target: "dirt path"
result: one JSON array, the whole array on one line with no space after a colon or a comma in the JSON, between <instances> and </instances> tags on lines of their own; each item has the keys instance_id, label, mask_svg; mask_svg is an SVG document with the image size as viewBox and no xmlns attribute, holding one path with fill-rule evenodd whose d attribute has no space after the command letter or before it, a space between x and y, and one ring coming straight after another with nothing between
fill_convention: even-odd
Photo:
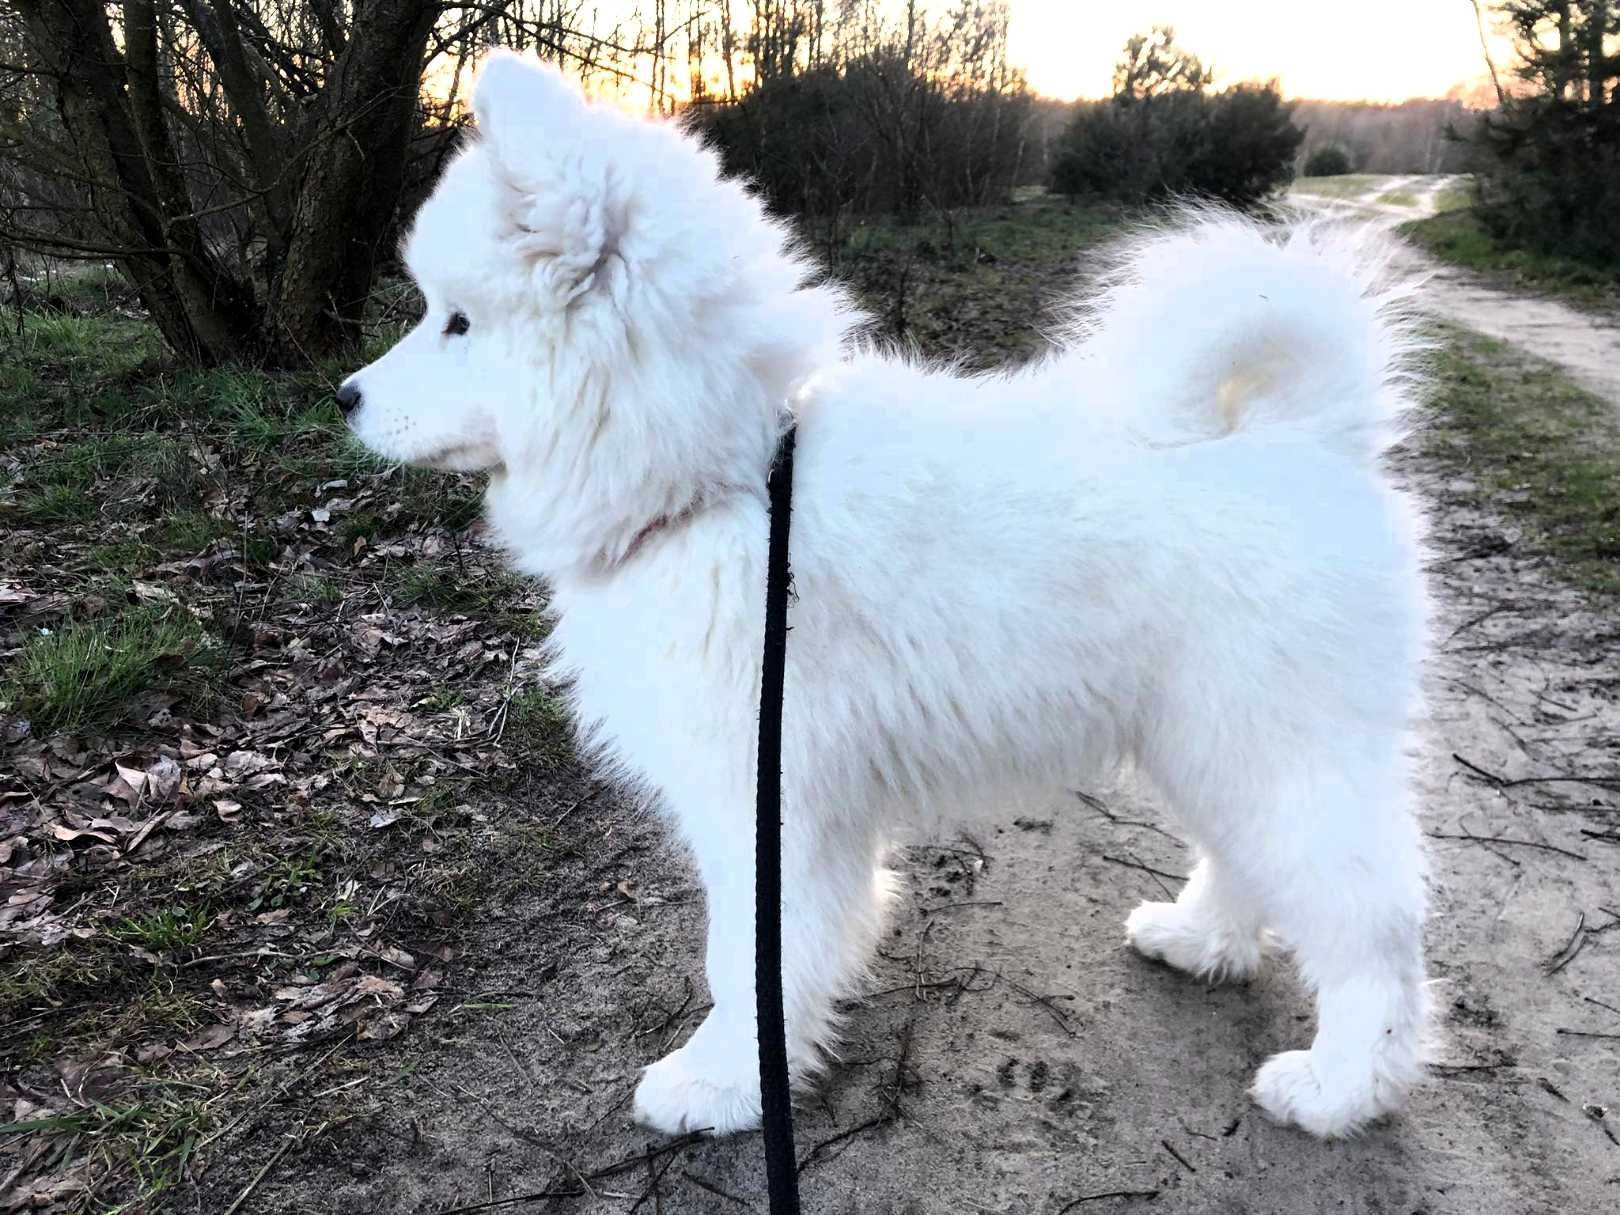
<instances>
[{"instance_id":1,"label":"dirt path","mask_svg":"<svg viewBox=\"0 0 1620 1215\"><path fill-rule=\"evenodd\" d=\"M1434 571L1440 618L1421 780L1424 822L1431 835L1435 913L1429 936L1441 1064L1403 1117L1350 1143L1322 1144L1265 1122L1243 1096L1254 1067L1273 1051L1309 1040L1309 1006L1282 958L1248 986L1207 989L1124 949L1120 923L1136 902L1175 890L1186 854L1160 809L1129 783L912 848L901 857L908 892L863 1004L850 1012L848 1048L798 1122L807 1211L844 1215L1133 1210L1144 1198L1076 1199L1123 1191L1158 1194L1153 1211L1514 1213L1612 1209L1620 1181L1620 886L1615 879L1620 787L1558 782L1501 785L1496 782L1615 769L1620 709L1613 626L1501 550L1499 524L1469 504L1469 489L1414 455L1402 473L1440 508ZM576 857L466 944L468 1006L498 1009L430 1021L403 1071L378 1078L374 1112L330 1132L300 1167L320 1180L266 1186L262 1210L446 1212L524 1194L559 1195L519 1211L763 1211L758 1138L658 1145L626 1117L636 1071L689 1031L702 1014L698 890L655 824L602 797L574 814ZM219 1173L222 1199L275 1147L268 1138ZM663 1147L663 1155L602 1177L598 1170ZM322 1121L319 1099L301 1117Z\"/></svg>"},{"instance_id":2,"label":"dirt path","mask_svg":"<svg viewBox=\"0 0 1620 1215\"><path fill-rule=\"evenodd\" d=\"M1553 299L1498 289L1467 272L1412 252L1415 263L1428 276L1424 296L1426 307L1447 320L1519 346L1557 364L1577 383L1620 406L1620 320L1592 316ZM1456 180L1449 176L1431 176L1373 178L1357 193L1335 198L1296 190L1289 201L1307 212L1353 216L1392 227L1434 213L1438 196ZM1390 203L1391 195L1409 195L1411 202Z\"/></svg>"},{"instance_id":3,"label":"dirt path","mask_svg":"<svg viewBox=\"0 0 1620 1215\"><path fill-rule=\"evenodd\" d=\"M1310 1007L1281 957L1248 986L1208 989L1126 951L1120 925L1136 902L1175 890L1188 858L1163 810L1129 781L912 846L899 857L907 891L863 1001L849 1011L847 1048L798 1119L806 1210L837 1215L1133 1211L1520 1213L1611 1210L1620 1202L1620 699L1616 625L1515 550L1510 528L1483 506L1466 474L1421 447L1402 454L1398 472L1432 509L1438 649L1430 672L1419 790L1432 853L1434 913L1429 932L1440 1063L1405 1115L1351 1143L1323 1144L1265 1122L1243 1095L1255 1068L1269 1053L1309 1041ZM222 1209L258 1175L251 1211L763 1212L758 1139L657 1142L627 1118L636 1072L686 1035L705 1011L699 950L702 909L695 881L656 822L602 792L565 803L537 780L536 815L567 834L571 848L498 916L482 921L460 951L456 1002L356 1079L300 1086L297 1058L261 1084L290 1083L263 1129L208 1175L203 1209ZM267 1175L260 1172L289 1142L276 1127L320 1128Z\"/></svg>"}]
</instances>

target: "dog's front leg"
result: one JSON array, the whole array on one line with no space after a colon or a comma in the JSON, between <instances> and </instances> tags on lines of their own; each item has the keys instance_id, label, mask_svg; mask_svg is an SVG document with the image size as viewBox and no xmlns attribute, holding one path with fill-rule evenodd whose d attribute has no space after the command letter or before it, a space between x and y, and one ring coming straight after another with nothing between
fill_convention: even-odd
<instances>
[{"instance_id":1,"label":"dog's front leg","mask_svg":"<svg viewBox=\"0 0 1620 1215\"><path fill-rule=\"evenodd\" d=\"M754 833L747 817L737 816L730 830L693 831L688 834L704 881L708 907L706 971L714 1008L685 1045L646 1069L635 1095L635 1114L640 1122L670 1134L701 1130L720 1135L759 1126L760 1112L754 973ZM878 934L890 888L889 875L878 866L877 838L843 823L838 830L790 817L784 825L783 976L790 1069L796 1084L806 1080L832 1033L834 1005L861 971Z\"/></svg>"}]
</instances>

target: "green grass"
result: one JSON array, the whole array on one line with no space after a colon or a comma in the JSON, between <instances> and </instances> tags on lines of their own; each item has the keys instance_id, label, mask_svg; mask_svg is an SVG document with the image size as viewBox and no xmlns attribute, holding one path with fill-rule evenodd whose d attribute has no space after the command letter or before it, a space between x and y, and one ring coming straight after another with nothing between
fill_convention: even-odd
<instances>
[{"instance_id":1,"label":"green grass","mask_svg":"<svg viewBox=\"0 0 1620 1215\"><path fill-rule=\"evenodd\" d=\"M98 1207L106 1215L149 1210L149 1204L184 1181L192 1155L214 1125L207 1100L195 1094L177 1096L159 1090L145 1100L114 1105L100 1103L69 1113L19 1122L0 1123L0 1145L12 1137L40 1133L62 1140L64 1157L87 1151L107 1162L117 1161L130 1169L136 1186L131 1200L114 1207Z\"/></svg>"},{"instance_id":2,"label":"green grass","mask_svg":"<svg viewBox=\"0 0 1620 1215\"><path fill-rule=\"evenodd\" d=\"M149 604L135 607L108 618L70 622L29 639L0 678L0 709L29 719L36 734L77 731L116 724L131 700L141 693L163 690L196 696L207 691L218 662L219 644L192 615L176 608Z\"/></svg>"},{"instance_id":3,"label":"green grass","mask_svg":"<svg viewBox=\"0 0 1620 1215\"><path fill-rule=\"evenodd\" d=\"M1620 267L1605 268L1531 250L1512 248L1502 243L1485 228L1473 209L1455 208L1402 226L1401 233L1438 259L1516 286L1563 298L1580 306L1601 309L1620 308Z\"/></svg>"},{"instance_id":4,"label":"green grass","mask_svg":"<svg viewBox=\"0 0 1620 1215\"><path fill-rule=\"evenodd\" d=\"M290 583L290 591L298 601L312 605L334 606L342 602L344 597L344 587L341 579L328 574L304 573L295 576Z\"/></svg>"},{"instance_id":5,"label":"green grass","mask_svg":"<svg viewBox=\"0 0 1620 1215\"><path fill-rule=\"evenodd\" d=\"M203 551L215 540L233 533L235 529L229 521L214 517L201 510L182 510L163 521L157 533L158 540L165 547L187 555L194 555Z\"/></svg>"},{"instance_id":6,"label":"green grass","mask_svg":"<svg viewBox=\"0 0 1620 1215\"><path fill-rule=\"evenodd\" d=\"M504 572L490 572L479 569L463 571L454 564L420 561L412 564L399 564L390 571L389 588L393 602L402 606L423 605L441 610L471 614L486 612L509 599L523 588L523 579L517 575Z\"/></svg>"},{"instance_id":7,"label":"green grass","mask_svg":"<svg viewBox=\"0 0 1620 1215\"><path fill-rule=\"evenodd\" d=\"M111 938L122 943L139 946L153 953L160 953L189 948L199 943L213 924L213 918L201 908L164 908L136 918L127 918L112 926L107 932Z\"/></svg>"},{"instance_id":8,"label":"green grass","mask_svg":"<svg viewBox=\"0 0 1620 1215\"><path fill-rule=\"evenodd\" d=\"M925 214L914 223L903 223L891 217L865 218L847 230L838 251L842 258L890 251L909 252L922 259L967 265L984 263L984 259L1023 261L1048 261L1068 258L1087 246L1118 233L1123 212L1117 207L1072 202L1045 194L1005 205Z\"/></svg>"},{"instance_id":9,"label":"green grass","mask_svg":"<svg viewBox=\"0 0 1620 1215\"><path fill-rule=\"evenodd\" d=\"M912 224L884 218L863 221L844 231L831 249L821 245L835 275L850 283L874 318L873 337L904 340L931 356L950 358L969 371L1010 365L1039 354L1048 346L1042 325L1084 272L1087 250L1115 238L1130 218L1153 218L1151 213L1129 212L1116 206L1080 203L1041 194L1004 205L925 215Z\"/></svg>"},{"instance_id":10,"label":"green grass","mask_svg":"<svg viewBox=\"0 0 1620 1215\"><path fill-rule=\"evenodd\" d=\"M200 481L197 466L185 444L164 435L110 431L48 448L29 462L21 477L18 510L26 520L42 523L81 521L97 515L105 501L118 510L128 510L130 495L111 492L110 482L140 478L150 481L147 498L158 506L171 506L195 496Z\"/></svg>"},{"instance_id":11,"label":"green grass","mask_svg":"<svg viewBox=\"0 0 1620 1215\"><path fill-rule=\"evenodd\" d=\"M568 763L574 756L574 731L572 721L563 702L554 694L542 686L534 685L523 690L513 697L508 707L503 738L507 747L546 767L556 767Z\"/></svg>"},{"instance_id":12,"label":"green grass","mask_svg":"<svg viewBox=\"0 0 1620 1215\"><path fill-rule=\"evenodd\" d=\"M1443 214L1472 206L1474 197L1474 189L1471 178L1465 175L1439 191L1434 198L1434 207L1437 214Z\"/></svg>"},{"instance_id":13,"label":"green grass","mask_svg":"<svg viewBox=\"0 0 1620 1215\"><path fill-rule=\"evenodd\" d=\"M120 317L25 312L20 333L10 321L0 327L0 415L6 436L64 424L82 424L120 406L118 395L108 396L103 388L131 376L161 352L161 343L153 325Z\"/></svg>"},{"instance_id":14,"label":"green grass","mask_svg":"<svg viewBox=\"0 0 1620 1215\"><path fill-rule=\"evenodd\" d=\"M1523 527L1522 547L1551 559L1561 577L1605 597L1620 594L1620 425L1607 402L1571 383L1556 367L1484 336L1461 330L1450 330L1435 360L1435 409L1448 423L1432 432L1439 450L1490 493L1493 504L1514 516Z\"/></svg>"}]
</instances>

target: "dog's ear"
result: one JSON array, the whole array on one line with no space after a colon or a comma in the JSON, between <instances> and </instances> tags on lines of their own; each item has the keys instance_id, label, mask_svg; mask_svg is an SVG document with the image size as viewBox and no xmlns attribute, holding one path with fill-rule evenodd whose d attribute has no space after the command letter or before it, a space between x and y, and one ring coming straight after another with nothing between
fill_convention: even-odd
<instances>
[{"instance_id":1,"label":"dog's ear","mask_svg":"<svg viewBox=\"0 0 1620 1215\"><path fill-rule=\"evenodd\" d=\"M589 126L609 119L588 104L577 83L533 57L502 50L494 53L480 72L474 91L474 109L483 143L488 149L496 177L507 190L506 212L512 238L520 254L531 264L537 286L556 303L566 305L587 291L609 252L609 184L607 163L590 138Z\"/></svg>"},{"instance_id":2,"label":"dog's ear","mask_svg":"<svg viewBox=\"0 0 1620 1215\"><path fill-rule=\"evenodd\" d=\"M557 69L531 56L500 49L491 54L479 73L474 92L473 106L480 132L504 163L518 164L576 140L588 106L579 86Z\"/></svg>"}]
</instances>

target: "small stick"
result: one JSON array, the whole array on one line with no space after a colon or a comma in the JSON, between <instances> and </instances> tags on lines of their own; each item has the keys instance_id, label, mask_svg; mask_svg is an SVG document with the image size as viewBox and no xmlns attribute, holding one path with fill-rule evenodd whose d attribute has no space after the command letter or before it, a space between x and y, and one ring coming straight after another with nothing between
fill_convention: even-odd
<instances>
[{"instance_id":1,"label":"small stick","mask_svg":"<svg viewBox=\"0 0 1620 1215\"><path fill-rule=\"evenodd\" d=\"M1157 1197L1161 1191L1155 1190L1119 1190L1086 1195L1080 1197L1073 1200L1061 1209L1058 1215L1065 1215L1084 1203L1113 1198L1133 1198L1152 1199Z\"/></svg>"},{"instance_id":2,"label":"small stick","mask_svg":"<svg viewBox=\"0 0 1620 1215\"><path fill-rule=\"evenodd\" d=\"M694 1174L688 1170L682 1169L682 1176L693 1185L715 1195L726 1199L746 1209L751 1209L751 1205L747 1200L722 1189L718 1186Z\"/></svg>"},{"instance_id":3,"label":"small stick","mask_svg":"<svg viewBox=\"0 0 1620 1215\"><path fill-rule=\"evenodd\" d=\"M1172 1157L1192 1174L1198 1171L1167 1139L1161 1139L1161 1144Z\"/></svg>"},{"instance_id":4,"label":"small stick","mask_svg":"<svg viewBox=\"0 0 1620 1215\"><path fill-rule=\"evenodd\" d=\"M1589 996L1582 996L1584 1001L1604 1009L1619 1016L1620 1014L1620 1009Z\"/></svg>"},{"instance_id":5,"label":"small stick","mask_svg":"<svg viewBox=\"0 0 1620 1215\"><path fill-rule=\"evenodd\" d=\"M280 1147L249 1182L225 1211L223 1215L235 1215L273 1167L292 1146L293 1141L290 1137L284 1139Z\"/></svg>"},{"instance_id":6,"label":"small stick","mask_svg":"<svg viewBox=\"0 0 1620 1215\"><path fill-rule=\"evenodd\" d=\"M1470 834L1454 834L1435 832L1428 832L1428 837L1437 839L1470 841L1480 843L1491 843L1527 847L1552 852L1582 861L1588 860L1587 856L1553 845L1539 842L1496 836L1482 836Z\"/></svg>"},{"instance_id":7,"label":"small stick","mask_svg":"<svg viewBox=\"0 0 1620 1215\"><path fill-rule=\"evenodd\" d=\"M1103 854L1101 859L1105 861L1145 872L1151 875L1177 881L1186 881L1185 875L1177 874L1155 868L1133 859L1122 859L1111 855ZM1170 892L1166 889L1165 893L1169 896Z\"/></svg>"},{"instance_id":8,"label":"small stick","mask_svg":"<svg viewBox=\"0 0 1620 1215\"><path fill-rule=\"evenodd\" d=\"M1584 946L1586 938L1585 931L1586 916L1583 909L1579 915L1577 923L1566 945L1554 957L1549 965L1547 972L1549 976L1557 973L1570 963Z\"/></svg>"}]
</instances>

